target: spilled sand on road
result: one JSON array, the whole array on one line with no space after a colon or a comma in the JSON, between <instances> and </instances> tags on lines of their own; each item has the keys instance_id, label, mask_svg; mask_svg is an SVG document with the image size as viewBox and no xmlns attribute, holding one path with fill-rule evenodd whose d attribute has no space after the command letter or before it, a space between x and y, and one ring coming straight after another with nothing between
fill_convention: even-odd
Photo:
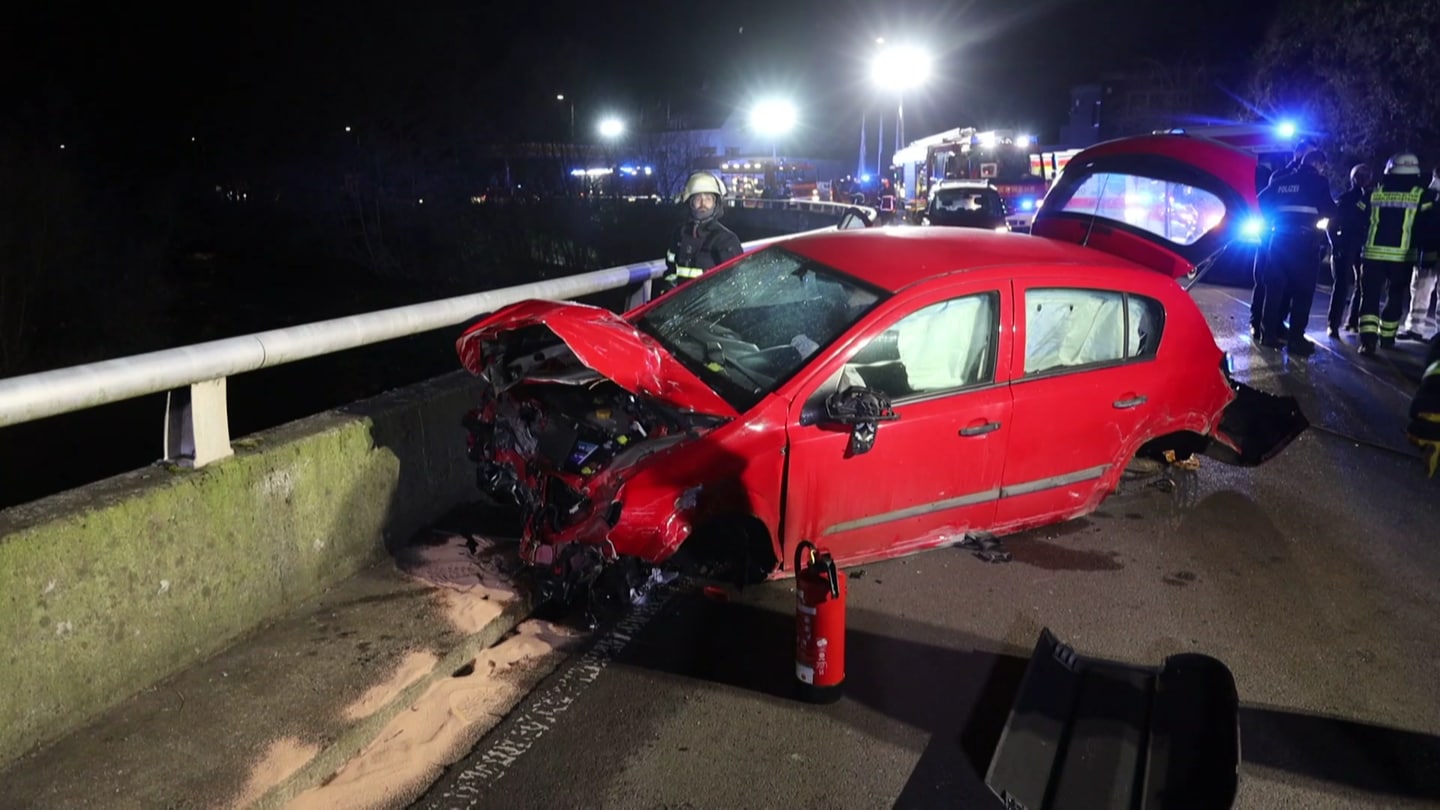
<instances>
[{"instance_id":1,"label":"spilled sand on road","mask_svg":"<svg viewBox=\"0 0 1440 810\"><path fill-rule=\"evenodd\" d=\"M385 681L372 687L356 701L344 710L343 715L347 720L358 721L370 716L387 705L402 693L404 689L422 679L434 669L439 660L433 653L422 651L414 651L407 654L393 674Z\"/></svg>"},{"instance_id":2,"label":"spilled sand on road","mask_svg":"<svg viewBox=\"0 0 1440 810\"><path fill-rule=\"evenodd\" d=\"M317 806L375 806L364 795L388 796L412 770L418 780L432 775L430 747L455 735L443 728L454 720L444 708L427 704L442 699L434 696L438 687L467 684L469 691L445 700L459 707L455 717L473 717L492 705L506 707L516 699L500 685L489 689L494 672L502 673L518 663L539 659L569 638L559 627L520 625L515 636L484 652L474 663L475 674L468 678L445 678L429 690L417 705L397 719L358 758L340 769L351 774L345 781L337 775L332 783L341 787L326 791ZM463 637L482 631L521 595L510 579L515 570L513 543L498 542L477 535L435 531L426 537L424 544L408 546L396 552L396 566L403 574L435 588L432 596L439 615ZM230 806L247 807L312 762L322 749L293 736L275 740L252 768L244 790ZM358 722L390 706L408 687L432 675L441 658L431 651L412 651L399 661L389 675L340 711L347 722ZM360 762L372 751L385 756L381 779L395 785L372 785L366 774L376 766ZM406 739L400 755L382 744L398 733ZM345 792L346 799L331 799L335 792L350 783L364 783L355 793ZM313 789L296 799L296 806L308 806ZM411 720L415 725L395 726L399 720ZM415 742L429 736L431 743ZM414 766L403 764L413 758Z\"/></svg>"},{"instance_id":3,"label":"spilled sand on road","mask_svg":"<svg viewBox=\"0 0 1440 810\"><path fill-rule=\"evenodd\" d=\"M532 685L522 676L579 637L574 632L543 620L528 620L517 626L515 634L480 654L471 665L433 684L413 706L392 720L371 743L323 784L301 794L285 806L294 810L395 807L411 800L440 776L444 768L461 757L517 703Z\"/></svg>"},{"instance_id":4,"label":"spilled sand on road","mask_svg":"<svg viewBox=\"0 0 1440 810\"><path fill-rule=\"evenodd\" d=\"M282 782L310 762L319 752L319 748L293 737L285 737L272 742L254 768L242 792L227 806L235 808L248 807L276 785Z\"/></svg>"}]
</instances>

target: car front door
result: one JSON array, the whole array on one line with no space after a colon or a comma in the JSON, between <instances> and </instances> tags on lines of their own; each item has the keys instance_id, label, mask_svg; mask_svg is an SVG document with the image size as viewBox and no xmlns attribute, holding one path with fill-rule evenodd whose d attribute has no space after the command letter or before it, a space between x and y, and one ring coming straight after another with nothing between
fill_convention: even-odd
<instances>
[{"instance_id":1,"label":"car front door","mask_svg":"<svg viewBox=\"0 0 1440 810\"><path fill-rule=\"evenodd\" d=\"M995 522L1002 531L1018 530L1091 511L1146 434L1165 398L1159 364L1154 362L1164 324L1164 312L1158 300L1117 289L1076 283L1083 273L1016 282L1018 340L1014 361L1012 432Z\"/></svg>"},{"instance_id":2,"label":"car front door","mask_svg":"<svg viewBox=\"0 0 1440 810\"><path fill-rule=\"evenodd\" d=\"M866 335L822 369L808 395L796 398L791 411L784 525L785 549L807 539L829 550L839 562L850 563L912 551L958 539L968 530L988 526L993 518L1008 437L1011 406L1008 384L1011 308L1009 282L988 287L937 294L878 313ZM884 395L892 403L895 419L875 423L874 445L862 452L855 427L827 418L824 405L827 396L856 386Z\"/></svg>"}]
</instances>

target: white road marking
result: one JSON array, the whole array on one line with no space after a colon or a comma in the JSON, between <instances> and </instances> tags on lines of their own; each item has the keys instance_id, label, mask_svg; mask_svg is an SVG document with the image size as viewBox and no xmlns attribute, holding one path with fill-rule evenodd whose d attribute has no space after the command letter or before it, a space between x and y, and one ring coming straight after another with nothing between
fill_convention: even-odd
<instances>
[{"instance_id":1,"label":"white road marking","mask_svg":"<svg viewBox=\"0 0 1440 810\"><path fill-rule=\"evenodd\" d=\"M577 702L586 688L591 686L628 645L682 588L678 582L656 588L646 602L633 608L598 640L551 685L528 699L523 710L507 720L509 727L482 751L477 750L465 758L472 761L441 791L430 800L421 802L425 807L471 808L549 731L556 726L561 715Z\"/></svg>"}]
</instances>

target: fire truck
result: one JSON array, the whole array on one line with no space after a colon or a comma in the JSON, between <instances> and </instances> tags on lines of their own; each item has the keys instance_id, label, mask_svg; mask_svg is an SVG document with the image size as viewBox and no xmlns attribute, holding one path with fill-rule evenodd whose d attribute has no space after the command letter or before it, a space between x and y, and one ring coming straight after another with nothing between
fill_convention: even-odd
<instances>
[{"instance_id":1,"label":"fire truck","mask_svg":"<svg viewBox=\"0 0 1440 810\"><path fill-rule=\"evenodd\" d=\"M1077 150L1034 152L1035 140L1032 136L1012 130L981 130L964 126L914 141L896 153L893 162L898 185L903 190L906 207L912 211L923 210L927 205L930 192L939 181L955 179L984 179L995 187L1007 209L1007 222L1016 230L1027 229L1036 208L1054 178Z\"/></svg>"}]
</instances>

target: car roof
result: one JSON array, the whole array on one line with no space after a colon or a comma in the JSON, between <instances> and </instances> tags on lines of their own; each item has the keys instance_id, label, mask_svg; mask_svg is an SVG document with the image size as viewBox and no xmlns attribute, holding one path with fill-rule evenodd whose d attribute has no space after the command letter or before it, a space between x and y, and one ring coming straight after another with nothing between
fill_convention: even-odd
<instances>
[{"instance_id":1,"label":"car roof","mask_svg":"<svg viewBox=\"0 0 1440 810\"><path fill-rule=\"evenodd\" d=\"M993 185L988 180L972 179L952 179L939 181L934 188L935 191L950 189L994 189Z\"/></svg>"},{"instance_id":2,"label":"car roof","mask_svg":"<svg viewBox=\"0 0 1440 810\"><path fill-rule=\"evenodd\" d=\"M878 288L895 292L916 283L962 271L1001 266L1077 264L1135 270L1141 273L1155 273L1139 265L1090 248L1041 237L968 228L876 227L802 236L777 242L778 246L823 263Z\"/></svg>"}]
</instances>

